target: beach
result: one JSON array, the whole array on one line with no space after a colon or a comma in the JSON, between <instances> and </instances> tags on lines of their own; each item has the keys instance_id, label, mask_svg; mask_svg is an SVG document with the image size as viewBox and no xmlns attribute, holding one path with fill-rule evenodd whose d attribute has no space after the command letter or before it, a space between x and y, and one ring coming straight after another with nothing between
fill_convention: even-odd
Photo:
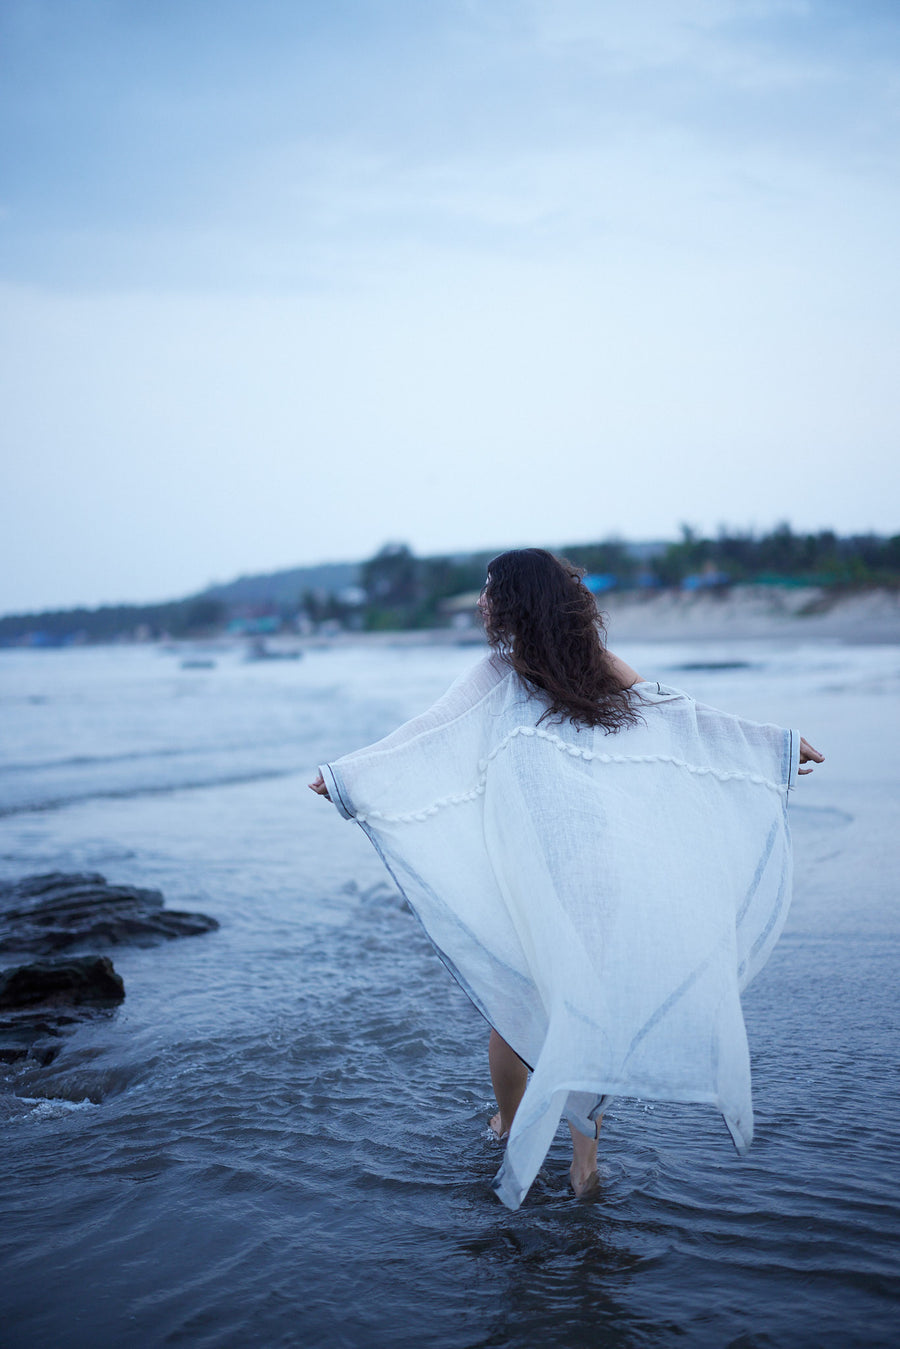
<instances>
[{"instance_id":1,"label":"beach","mask_svg":"<svg viewBox=\"0 0 900 1349\"><path fill-rule=\"evenodd\" d=\"M153 1344L354 1346L607 1345L875 1346L894 1342L900 1275L900 1188L896 1179L897 962L900 639L895 598L879 591L829 608L799 595L774 615L761 597L655 596L608 604L611 645L638 670L725 710L798 729L828 757L792 796L796 894L781 943L744 1000L753 1067L756 1138L747 1158L739 1158L714 1110L618 1099L603 1120L600 1194L579 1202L569 1192L563 1130L521 1211L506 1212L489 1190L501 1157L486 1125L492 1105L484 1023L440 962L362 833L306 789L318 763L375 740L425 707L482 652L476 633L306 640L301 660L247 663L238 645L211 646L202 665L184 669L182 651L149 645L0 652L0 704L7 729L0 766L0 880L45 872L98 871L114 882L161 889L169 907L210 914L219 930L161 945L108 951L125 983L125 1003L76 1026L53 1062L7 1064L0 1101L0 1145L4 1182L0 1308L8 1346Z\"/></svg>"}]
</instances>

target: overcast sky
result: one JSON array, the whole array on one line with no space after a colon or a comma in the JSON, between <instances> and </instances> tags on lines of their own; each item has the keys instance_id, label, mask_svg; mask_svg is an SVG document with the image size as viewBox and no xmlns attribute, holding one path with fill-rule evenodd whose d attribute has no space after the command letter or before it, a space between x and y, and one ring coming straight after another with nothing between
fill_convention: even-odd
<instances>
[{"instance_id":1,"label":"overcast sky","mask_svg":"<svg viewBox=\"0 0 900 1349\"><path fill-rule=\"evenodd\" d=\"M798 529L898 532L898 198L900 7L895 0L152 0L4 0L0 8L0 414L5 484L0 501L0 611L179 596L240 573L371 555L384 541L406 541L420 554L519 544L675 537L680 524L766 528L786 518Z\"/></svg>"}]
</instances>

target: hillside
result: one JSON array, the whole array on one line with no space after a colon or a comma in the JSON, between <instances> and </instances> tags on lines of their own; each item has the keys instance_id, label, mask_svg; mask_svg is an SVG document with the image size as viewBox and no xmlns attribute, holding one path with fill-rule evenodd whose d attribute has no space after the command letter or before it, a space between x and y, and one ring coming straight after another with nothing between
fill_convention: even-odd
<instances>
[{"instance_id":1,"label":"hillside","mask_svg":"<svg viewBox=\"0 0 900 1349\"><path fill-rule=\"evenodd\" d=\"M230 582L211 585L196 598L220 601L230 606L270 604L281 606L296 605L305 593L320 591L331 595L358 584L362 564L358 562L341 562L294 568L274 572L242 576Z\"/></svg>"}]
</instances>

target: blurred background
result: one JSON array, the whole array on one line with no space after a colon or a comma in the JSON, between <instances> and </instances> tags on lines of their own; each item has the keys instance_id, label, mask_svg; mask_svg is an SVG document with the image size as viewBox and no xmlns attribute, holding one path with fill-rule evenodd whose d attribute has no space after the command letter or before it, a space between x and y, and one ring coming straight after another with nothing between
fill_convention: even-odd
<instances>
[{"instance_id":1,"label":"blurred background","mask_svg":"<svg viewBox=\"0 0 900 1349\"><path fill-rule=\"evenodd\" d=\"M6 0L0 9L0 326L5 490L0 498L0 613L195 596L238 575L373 558L387 541L429 558L528 543L677 542L683 524L699 535L766 533L786 520L799 535L897 533L897 84L900 14L892 0L615 0L255 0L196 0L184 5L98 0ZM711 559L686 561L685 576Z\"/></svg>"},{"instance_id":2,"label":"blurred background","mask_svg":"<svg viewBox=\"0 0 900 1349\"><path fill-rule=\"evenodd\" d=\"M884 1158L897 1156L897 845L900 576L897 389L900 6L888 0L0 0L0 1122L2 1325L8 1347L146 1344L595 1349L602 1346L880 1346L896 1342L900 1193ZM409 915L366 838L305 787L320 764L378 739L429 705L480 653L475 600L492 553L526 543L568 552L609 616L609 641L637 669L730 713L801 730L827 757L790 795L797 878L786 933L745 1001L758 1121L752 1153L739 1160L714 1109L618 1099L605 1116L597 1202L573 1200L561 1135L521 1211L496 1205L485 1025ZM53 981L71 956L76 982L113 955L122 1005L64 999Z\"/></svg>"}]
</instances>

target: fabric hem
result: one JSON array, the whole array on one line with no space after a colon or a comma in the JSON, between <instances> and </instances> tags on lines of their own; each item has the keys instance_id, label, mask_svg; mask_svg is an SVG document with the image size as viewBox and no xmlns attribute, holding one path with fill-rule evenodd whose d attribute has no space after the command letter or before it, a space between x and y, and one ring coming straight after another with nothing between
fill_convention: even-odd
<instances>
[{"instance_id":1,"label":"fabric hem","mask_svg":"<svg viewBox=\"0 0 900 1349\"><path fill-rule=\"evenodd\" d=\"M800 734L795 729L790 729L790 762L787 781L788 791L792 790L796 787L799 772Z\"/></svg>"},{"instance_id":2,"label":"fabric hem","mask_svg":"<svg viewBox=\"0 0 900 1349\"><path fill-rule=\"evenodd\" d=\"M355 816L348 798L337 775L328 763L319 765L319 769L328 790L329 797L341 816L346 819L353 819Z\"/></svg>"}]
</instances>

